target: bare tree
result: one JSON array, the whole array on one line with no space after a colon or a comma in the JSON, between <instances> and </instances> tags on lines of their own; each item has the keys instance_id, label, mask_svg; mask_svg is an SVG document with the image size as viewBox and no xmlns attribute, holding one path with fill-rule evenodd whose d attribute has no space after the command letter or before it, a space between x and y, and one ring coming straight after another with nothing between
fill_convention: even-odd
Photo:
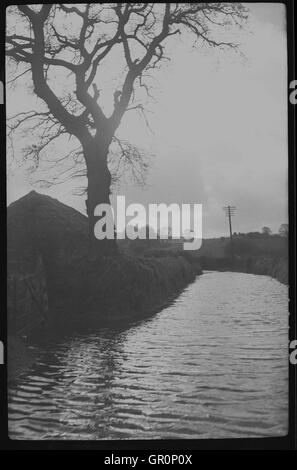
<instances>
[{"instance_id":1,"label":"bare tree","mask_svg":"<svg viewBox=\"0 0 297 470\"><path fill-rule=\"evenodd\" d=\"M166 48L171 38L177 35L187 34L192 36L195 43L203 42L213 48L237 48L233 42L215 39L217 35L226 36L226 27L234 25L241 26L248 14L241 3L196 3L114 3L69 5L65 4L23 5L12 7L15 29L7 35L7 57L18 64L24 64L25 68L13 80L30 72L35 94L47 105L44 111L20 116L14 125L18 126L28 119L37 119L44 127L38 148L27 150L34 153L37 162L43 149L62 134L73 136L79 141L79 147L74 152L82 166L81 171L85 171L88 181L86 206L90 224L90 236L92 251L98 253L115 250L116 243L112 240L99 241L94 238L94 208L100 203L109 203L112 176L108 163L109 150L124 114L129 110L144 111L144 104L135 99L137 90L142 87L149 93L149 87L145 80L147 75L159 67L166 58ZM107 116L100 104L100 72L105 60L112 55L115 49L121 51L125 66L121 86L114 91L112 112ZM67 92L59 96L50 78L53 69L67 71ZM127 154L128 143L122 143L120 155Z\"/></svg>"},{"instance_id":2,"label":"bare tree","mask_svg":"<svg viewBox=\"0 0 297 470\"><path fill-rule=\"evenodd\" d=\"M289 234L289 227L287 223L282 223L279 228L279 235L280 235L284 237L288 238Z\"/></svg>"},{"instance_id":3,"label":"bare tree","mask_svg":"<svg viewBox=\"0 0 297 470\"><path fill-rule=\"evenodd\" d=\"M272 231L269 227L265 226L263 227L262 228L262 234L268 236L272 235Z\"/></svg>"}]
</instances>

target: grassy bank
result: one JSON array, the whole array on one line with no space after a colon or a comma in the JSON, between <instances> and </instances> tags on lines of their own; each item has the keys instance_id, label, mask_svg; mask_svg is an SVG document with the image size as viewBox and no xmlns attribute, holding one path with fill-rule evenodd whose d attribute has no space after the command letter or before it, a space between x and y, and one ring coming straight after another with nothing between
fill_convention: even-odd
<instances>
[{"instance_id":1,"label":"grassy bank","mask_svg":"<svg viewBox=\"0 0 297 470\"><path fill-rule=\"evenodd\" d=\"M198 261L179 254L165 252L157 256L147 253L125 253L120 250L114 257L103 256L92 262L88 260L88 220L84 215L52 198L32 192L8 206L8 217L9 265L17 276L17 267L21 266L23 272L32 271L38 260L42 261L49 307L43 328L68 327L75 324L85 324L91 320L99 323L107 319L121 319L133 317L142 317L175 296L202 272ZM34 277L32 288L37 292L37 281Z\"/></svg>"},{"instance_id":2,"label":"grassy bank","mask_svg":"<svg viewBox=\"0 0 297 470\"><path fill-rule=\"evenodd\" d=\"M271 276L284 284L288 284L288 259L285 257L257 256L248 256L246 257L237 257L234 261L229 257L214 258L212 257L200 257L199 259L202 269L207 270L230 271L243 272L247 273Z\"/></svg>"},{"instance_id":3,"label":"grassy bank","mask_svg":"<svg viewBox=\"0 0 297 470\"><path fill-rule=\"evenodd\" d=\"M106 257L90 262L83 259L74 263L70 261L60 266L59 272L53 277L48 279L50 286L50 291L55 293L52 299L52 314L50 320L50 324L76 324L82 322L100 322L108 320L119 320L131 318L141 318L172 299L202 272L200 265L196 260L187 260L185 256L178 255L157 257L153 256L145 256L133 257L120 253L115 257Z\"/></svg>"},{"instance_id":4,"label":"grassy bank","mask_svg":"<svg viewBox=\"0 0 297 470\"><path fill-rule=\"evenodd\" d=\"M260 257L259 259L251 258L246 261L246 272L257 274L267 275L272 277L276 279L280 282L284 284L288 284L288 262L287 258L278 258Z\"/></svg>"},{"instance_id":5,"label":"grassy bank","mask_svg":"<svg viewBox=\"0 0 297 470\"><path fill-rule=\"evenodd\" d=\"M189 262L185 257L176 255L159 257L130 257L126 255L120 254L116 257L110 258L106 257L91 263L84 259L66 259L60 263L54 277L47 273L47 280L51 294L50 305L47 321L41 326L32 330L26 341L16 335L9 335L8 346L9 380L12 381L34 361L28 345L36 337L47 337L52 335L63 334L79 329L104 326L129 325L131 321L142 319L155 313L167 305L190 283L202 272L199 264L193 260Z\"/></svg>"},{"instance_id":6,"label":"grassy bank","mask_svg":"<svg viewBox=\"0 0 297 470\"><path fill-rule=\"evenodd\" d=\"M203 240L202 247L197 253L193 252L192 255L197 256L203 270L233 271L270 276L285 284L288 284L288 238L278 235L267 235L255 232L245 234L238 234L233 236L233 251L234 257L232 260L232 248L229 239L224 237L213 239L209 239Z\"/></svg>"}]
</instances>

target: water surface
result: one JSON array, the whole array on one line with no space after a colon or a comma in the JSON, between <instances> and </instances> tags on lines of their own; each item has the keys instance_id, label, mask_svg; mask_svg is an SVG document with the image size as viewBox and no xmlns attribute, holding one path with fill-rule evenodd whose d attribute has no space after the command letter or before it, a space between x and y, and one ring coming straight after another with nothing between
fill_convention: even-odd
<instances>
[{"instance_id":1,"label":"water surface","mask_svg":"<svg viewBox=\"0 0 297 470\"><path fill-rule=\"evenodd\" d=\"M207 272L192 284L168 307L149 319L121 328L106 328L39 342L31 348L37 360L9 387L9 435L13 439L181 439L281 436L287 433L288 413L288 297L287 287L268 277L248 274Z\"/></svg>"}]
</instances>

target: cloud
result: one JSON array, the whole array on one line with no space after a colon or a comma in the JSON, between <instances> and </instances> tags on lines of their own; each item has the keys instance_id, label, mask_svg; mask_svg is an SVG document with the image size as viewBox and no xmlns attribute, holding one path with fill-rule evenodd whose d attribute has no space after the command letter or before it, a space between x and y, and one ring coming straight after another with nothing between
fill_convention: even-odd
<instances>
[{"instance_id":1,"label":"cloud","mask_svg":"<svg viewBox=\"0 0 297 470\"><path fill-rule=\"evenodd\" d=\"M151 135L137 115L129 114L123 121L118 133L123 137L155 153L147 187L143 190L132 185L124 185L118 189L119 194L125 194L127 203L135 202L146 203L154 202L203 203L204 215L204 236L226 234L226 223L221 207L229 203L237 206L236 227L237 231L259 230L264 223L274 230L287 219L287 77L286 38L284 24L284 8L282 4L249 4L251 14L248 31L242 31L237 37L246 58L231 52L222 53L214 50L208 52L204 49L193 50L187 40L175 44L173 60L158 73L156 94L158 103L151 105L150 121L155 133ZM84 201L71 197L68 187L55 188L55 196L83 211L85 207ZM11 178L9 192L16 196L25 185L18 180ZM14 101L9 103L11 110L19 104L14 96Z\"/></svg>"}]
</instances>

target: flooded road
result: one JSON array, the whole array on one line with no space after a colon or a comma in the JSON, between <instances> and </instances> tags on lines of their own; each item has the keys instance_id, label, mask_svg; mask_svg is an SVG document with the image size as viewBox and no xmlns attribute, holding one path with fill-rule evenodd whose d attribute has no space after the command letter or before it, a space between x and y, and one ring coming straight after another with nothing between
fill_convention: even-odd
<instances>
[{"instance_id":1,"label":"flooded road","mask_svg":"<svg viewBox=\"0 0 297 470\"><path fill-rule=\"evenodd\" d=\"M9 437L14 439L182 439L276 436L286 435L288 419L288 288L270 277L247 274L222 272L206 272L192 284L169 306L151 318L134 323L125 328L106 328L39 342L31 346L36 361L9 386Z\"/></svg>"}]
</instances>

